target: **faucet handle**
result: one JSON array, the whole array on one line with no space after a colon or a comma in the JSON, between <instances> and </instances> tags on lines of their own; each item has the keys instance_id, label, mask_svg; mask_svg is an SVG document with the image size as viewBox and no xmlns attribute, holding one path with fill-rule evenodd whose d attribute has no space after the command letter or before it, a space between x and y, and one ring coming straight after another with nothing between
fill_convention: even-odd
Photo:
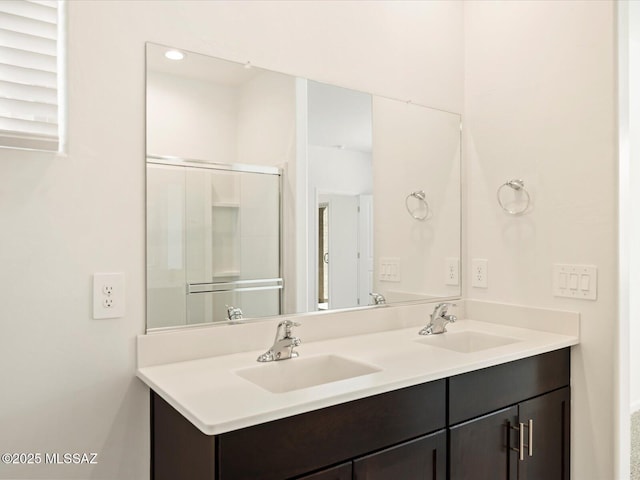
<instances>
[{"instance_id":1,"label":"faucet handle","mask_svg":"<svg viewBox=\"0 0 640 480\"><path fill-rule=\"evenodd\" d=\"M225 305L227 310L227 320L231 321L234 320L240 320L243 318L243 314L241 309L239 307L235 307L231 305Z\"/></svg>"},{"instance_id":2,"label":"faucet handle","mask_svg":"<svg viewBox=\"0 0 640 480\"><path fill-rule=\"evenodd\" d=\"M443 302L438 304L437 304L435 308L444 307L446 306L447 308L450 307L456 307L457 305L456 303L448 302Z\"/></svg>"},{"instance_id":3,"label":"faucet handle","mask_svg":"<svg viewBox=\"0 0 640 480\"><path fill-rule=\"evenodd\" d=\"M386 299L385 299L384 295L381 294L376 292L370 292L369 294L372 298L375 305L382 305L386 303Z\"/></svg>"},{"instance_id":4,"label":"faucet handle","mask_svg":"<svg viewBox=\"0 0 640 480\"><path fill-rule=\"evenodd\" d=\"M289 320L283 320L278 324L277 333L279 332L282 327L284 327L284 338L290 338L291 336L292 331L293 327L296 327L301 325L300 323Z\"/></svg>"},{"instance_id":5,"label":"faucet handle","mask_svg":"<svg viewBox=\"0 0 640 480\"><path fill-rule=\"evenodd\" d=\"M449 307L455 307L458 305L457 304L449 302L438 303L434 308L433 315L440 316L445 315L447 312Z\"/></svg>"}]
</instances>

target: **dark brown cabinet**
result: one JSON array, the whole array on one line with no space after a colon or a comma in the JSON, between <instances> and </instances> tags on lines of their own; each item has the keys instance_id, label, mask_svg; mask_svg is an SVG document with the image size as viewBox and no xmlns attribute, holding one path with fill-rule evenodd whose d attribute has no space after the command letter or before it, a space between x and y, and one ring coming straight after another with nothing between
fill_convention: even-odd
<instances>
[{"instance_id":1,"label":"dark brown cabinet","mask_svg":"<svg viewBox=\"0 0 640 480\"><path fill-rule=\"evenodd\" d=\"M441 431L434 434L401 444L367 456L354 460L353 465L353 480L442 480L446 479L446 431Z\"/></svg>"},{"instance_id":2,"label":"dark brown cabinet","mask_svg":"<svg viewBox=\"0 0 640 480\"><path fill-rule=\"evenodd\" d=\"M213 436L206 436L156 394L152 392L152 468L154 480L174 480L178 478L193 480L283 480L317 474L319 479L342 478L345 469L339 468L337 472L325 469L379 452L389 458L406 457L405 463L413 465L415 454L413 440L446 429L446 379L430 382L405 388ZM439 440L438 469L446 464L446 441ZM375 459L371 458L363 464L370 471ZM384 450L407 443L391 453ZM174 472L181 472L183 476L176 477ZM444 480L444 475L435 480Z\"/></svg>"},{"instance_id":3,"label":"dark brown cabinet","mask_svg":"<svg viewBox=\"0 0 640 480\"><path fill-rule=\"evenodd\" d=\"M451 480L569 480L570 352L567 348L439 380L397 390L213 436L205 435L155 393L151 391L152 438L151 479L158 480L185 478L192 480L410 480L414 479ZM533 427L532 444L529 439L530 428L523 429L524 459L515 451L520 445L520 421L528 427L531 419Z\"/></svg>"},{"instance_id":4,"label":"dark brown cabinet","mask_svg":"<svg viewBox=\"0 0 640 480\"><path fill-rule=\"evenodd\" d=\"M569 349L522 360L503 366L473 372L449 379L450 397L450 418L465 418L463 422L450 426L449 430L450 480L569 480L569 444L570 400L569 375ZM484 408L498 410L466 421L466 415L481 413L467 400L474 397L473 392L481 384L487 385L486 390L475 397ZM495 396L486 393L493 388ZM504 403L515 403L506 408ZM452 396L454 390L459 396Z\"/></svg>"},{"instance_id":5,"label":"dark brown cabinet","mask_svg":"<svg viewBox=\"0 0 640 480\"><path fill-rule=\"evenodd\" d=\"M441 431L425 436L358 458L346 463L311 474L296 478L296 480L446 480L446 429Z\"/></svg>"},{"instance_id":6,"label":"dark brown cabinet","mask_svg":"<svg viewBox=\"0 0 640 480\"><path fill-rule=\"evenodd\" d=\"M450 480L511 480L517 473L517 466L514 461L515 457L510 455L509 444L509 426L516 424L518 416L517 407L513 406L460 424L450 428L450 440L449 444L450 460Z\"/></svg>"},{"instance_id":7,"label":"dark brown cabinet","mask_svg":"<svg viewBox=\"0 0 640 480\"><path fill-rule=\"evenodd\" d=\"M353 474L353 469L352 462L348 462L337 466L321 470L321 471L300 477L296 480L352 480Z\"/></svg>"},{"instance_id":8,"label":"dark brown cabinet","mask_svg":"<svg viewBox=\"0 0 640 480\"><path fill-rule=\"evenodd\" d=\"M570 391L569 386L519 404L519 412L520 422L527 424L531 421L532 429L531 434L532 444L525 448L524 460L517 462L518 468L518 480L569 480L570 404ZM525 440L529 443L529 434Z\"/></svg>"}]
</instances>

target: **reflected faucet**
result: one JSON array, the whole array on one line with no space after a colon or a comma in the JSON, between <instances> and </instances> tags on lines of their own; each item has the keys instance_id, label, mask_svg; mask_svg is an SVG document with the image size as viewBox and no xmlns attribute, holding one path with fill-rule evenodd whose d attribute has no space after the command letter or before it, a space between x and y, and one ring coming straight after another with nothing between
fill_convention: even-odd
<instances>
[{"instance_id":1,"label":"reflected faucet","mask_svg":"<svg viewBox=\"0 0 640 480\"><path fill-rule=\"evenodd\" d=\"M373 292L371 292L370 295L373 299L374 305L381 305L386 303L386 301L385 297L381 294Z\"/></svg>"},{"instance_id":2,"label":"reflected faucet","mask_svg":"<svg viewBox=\"0 0 640 480\"><path fill-rule=\"evenodd\" d=\"M240 308L235 307L227 305L226 304L227 310L227 320L229 321L242 320L243 318L243 314Z\"/></svg>"},{"instance_id":3,"label":"reflected faucet","mask_svg":"<svg viewBox=\"0 0 640 480\"><path fill-rule=\"evenodd\" d=\"M453 315L447 315L448 308L456 305L451 303L441 303L436 305L431 315L431 320L429 324L421 330L419 332L420 335L424 335L441 334L446 332L446 325L451 322L455 322L458 318Z\"/></svg>"},{"instance_id":4,"label":"reflected faucet","mask_svg":"<svg viewBox=\"0 0 640 480\"><path fill-rule=\"evenodd\" d=\"M292 337L292 327L301 325L286 319L278 324L274 343L269 350L257 358L257 362L268 362L281 360L298 357L298 352L294 351L294 347L301 345L301 340L297 337ZM280 333L282 329L284 333Z\"/></svg>"}]
</instances>

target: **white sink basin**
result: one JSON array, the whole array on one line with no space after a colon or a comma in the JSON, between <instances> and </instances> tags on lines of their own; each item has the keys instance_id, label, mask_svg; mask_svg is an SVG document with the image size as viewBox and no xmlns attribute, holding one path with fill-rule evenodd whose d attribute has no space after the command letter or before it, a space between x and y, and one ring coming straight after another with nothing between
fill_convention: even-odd
<instances>
[{"instance_id":1,"label":"white sink basin","mask_svg":"<svg viewBox=\"0 0 640 480\"><path fill-rule=\"evenodd\" d=\"M423 337L414 341L423 344L464 353L470 353L497 347L515 343L521 340L511 338L470 331L463 332L451 332Z\"/></svg>"},{"instance_id":2,"label":"white sink basin","mask_svg":"<svg viewBox=\"0 0 640 480\"><path fill-rule=\"evenodd\" d=\"M262 388L274 393L282 393L351 378L378 372L380 368L336 355L321 355L323 356L301 357L262 364L242 369L236 370L236 374Z\"/></svg>"}]
</instances>

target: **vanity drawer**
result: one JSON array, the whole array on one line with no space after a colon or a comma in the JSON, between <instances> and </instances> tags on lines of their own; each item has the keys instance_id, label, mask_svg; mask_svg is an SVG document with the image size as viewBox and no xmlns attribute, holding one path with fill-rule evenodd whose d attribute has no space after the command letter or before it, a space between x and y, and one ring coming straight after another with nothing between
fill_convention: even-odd
<instances>
[{"instance_id":1,"label":"vanity drawer","mask_svg":"<svg viewBox=\"0 0 640 480\"><path fill-rule=\"evenodd\" d=\"M257 478L263 480L288 478L356 457L444 428L446 420L446 381L445 379L373 396L223 434L216 437L217 460L216 465L218 480L253 480Z\"/></svg>"},{"instance_id":2,"label":"vanity drawer","mask_svg":"<svg viewBox=\"0 0 640 480\"><path fill-rule=\"evenodd\" d=\"M569 385L570 381L570 349L566 348L547 353L455 376L449 378L449 420L447 424L451 425L518 403L522 401Z\"/></svg>"}]
</instances>

